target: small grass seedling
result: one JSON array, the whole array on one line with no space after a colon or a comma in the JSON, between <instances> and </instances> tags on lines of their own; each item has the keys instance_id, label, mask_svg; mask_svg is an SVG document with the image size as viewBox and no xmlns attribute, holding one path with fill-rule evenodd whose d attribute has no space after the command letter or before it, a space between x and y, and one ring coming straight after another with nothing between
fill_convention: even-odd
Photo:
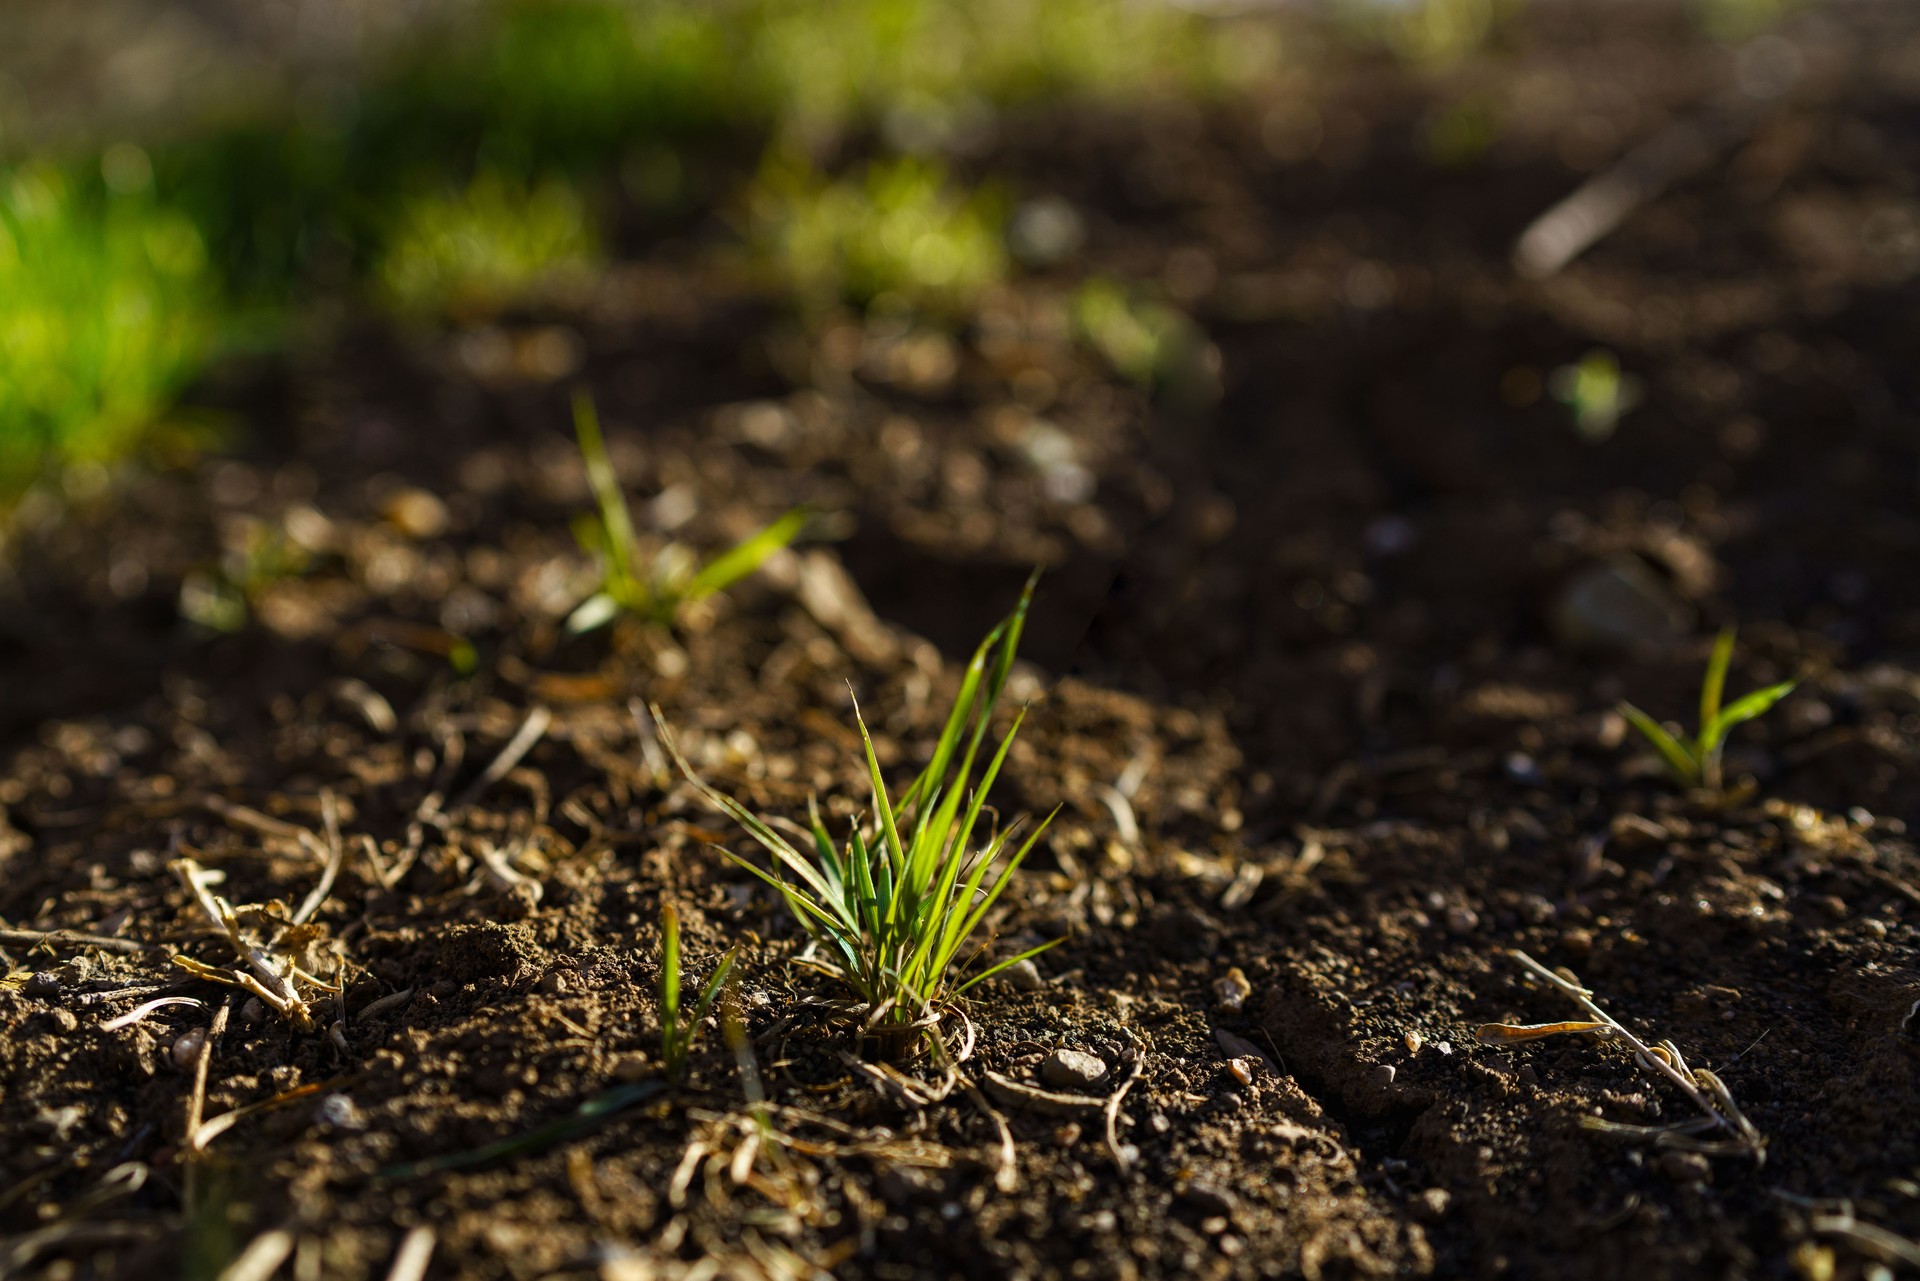
<instances>
[{"instance_id":1,"label":"small grass seedling","mask_svg":"<svg viewBox=\"0 0 1920 1281\"><path fill-rule=\"evenodd\" d=\"M865 721L855 709L872 793L872 814L854 819L844 846L837 849L816 804L810 804L812 849L805 854L750 810L697 778L655 708L663 742L686 777L707 799L738 822L774 859L772 872L729 852L729 857L776 889L818 948L816 967L844 983L865 1006L864 1036L889 1058L906 1055L923 1036L932 1037L946 1005L975 984L1052 945L1042 944L962 978L984 944L964 952L1052 817L1042 821L1015 847L1017 823L974 844L985 801L1021 725L1017 717L976 780L975 769L995 707L1010 672L1034 586L1030 580L1013 613L994 628L974 653L929 764L903 791L890 795Z\"/></svg>"},{"instance_id":2,"label":"small grass seedling","mask_svg":"<svg viewBox=\"0 0 1920 1281\"><path fill-rule=\"evenodd\" d=\"M1722 786L1721 758L1728 732L1735 726L1763 715L1796 687L1797 681L1789 680L1757 690L1723 708L1721 704L1736 633L1731 627L1721 632L1715 643L1701 688L1698 732L1691 738L1678 737L1633 704L1622 701L1618 710L1657 749L1674 781L1684 787L1719 791Z\"/></svg>"},{"instance_id":3,"label":"small grass seedling","mask_svg":"<svg viewBox=\"0 0 1920 1281\"><path fill-rule=\"evenodd\" d=\"M676 1085L683 1081L687 1057L699 1027L724 989L738 955L738 946L726 953L703 989L691 1012L683 1019L681 1005L682 964L678 913L670 903L662 907L661 924L663 954L659 993L663 1072L668 1082Z\"/></svg>"},{"instance_id":4,"label":"small grass seedling","mask_svg":"<svg viewBox=\"0 0 1920 1281\"><path fill-rule=\"evenodd\" d=\"M626 500L608 455L591 398L582 390L574 397L574 419L579 446L596 502L597 515L583 518L579 530L580 539L599 556L602 566L601 588L572 611L565 626L574 635L596 630L626 612L663 626L672 624L682 607L702 601L726 589L755 572L771 555L792 543L812 519L809 510L797 507L700 566L686 554L648 557L641 546Z\"/></svg>"}]
</instances>

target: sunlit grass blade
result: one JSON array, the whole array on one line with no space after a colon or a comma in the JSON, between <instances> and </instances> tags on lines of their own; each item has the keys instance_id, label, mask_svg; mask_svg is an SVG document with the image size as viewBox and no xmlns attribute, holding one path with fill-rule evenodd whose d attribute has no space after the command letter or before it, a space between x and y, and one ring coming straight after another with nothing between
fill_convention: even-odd
<instances>
[{"instance_id":1,"label":"sunlit grass blade","mask_svg":"<svg viewBox=\"0 0 1920 1281\"><path fill-rule=\"evenodd\" d=\"M1725 682L1735 645L1735 629L1728 627L1719 632L1712 650L1700 693L1699 731L1703 739L1718 717L1724 692Z\"/></svg>"},{"instance_id":2,"label":"sunlit grass blade","mask_svg":"<svg viewBox=\"0 0 1920 1281\"><path fill-rule=\"evenodd\" d=\"M1798 686L1798 680L1789 680L1747 694L1725 708L1703 734L1703 738L1711 738L1716 746L1723 741L1728 731L1740 724L1763 715Z\"/></svg>"},{"instance_id":3,"label":"sunlit grass blade","mask_svg":"<svg viewBox=\"0 0 1920 1281\"><path fill-rule=\"evenodd\" d=\"M637 538L625 497L605 446L594 402L586 389L576 389L573 401L574 422L577 441L597 506L604 536L610 594L629 608L635 607L626 597L640 588L635 568Z\"/></svg>"},{"instance_id":4,"label":"sunlit grass blade","mask_svg":"<svg viewBox=\"0 0 1920 1281\"><path fill-rule=\"evenodd\" d=\"M726 589L755 572L772 555L791 544L804 530L813 516L808 509L803 507L790 510L764 528L747 537L700 568L679 593L684 601L697 602Z\"/></svg>"},{"instance_id":5,"label":"sunlit grass blade","mask_svg":"<svg viewBox=\"0 0 1920 1281\"><path fill-rule=\"evenodd\" d=\"M1656 749L1677 781L1690 786L1699 780L1700 768L1689 750L1672 734L1642 710L1629 703L1622 702L1619 707L1622 714Z\"/></svg>"},{"instance_id":6,"label":"sunlit grass blade","mask_svg":"<svg viewBox=\"0 0 1920 1281\"><path fill-rule=\"evenodd\" d=\"M670 903L662 907L661 919L662 941L662 972L660 987L661 1018L663 1027L671 1031L678 1022L681 973L680 931L677 912Z\"/></svg>"},{"instance_id":7,"label":"sunlit grass blade","mask_svg":"<svg viewBox=\"0 0 1920 1281\"><path fill-rule=\"evenodd\" d=\"M1063 942L1065 938L1056 938L1035 946L1017 954L1006 958L967 979L955 988L955 994L962 994L980 982L994 977L1016 965L1042 953Z\"/></svg>"}]
</instances>

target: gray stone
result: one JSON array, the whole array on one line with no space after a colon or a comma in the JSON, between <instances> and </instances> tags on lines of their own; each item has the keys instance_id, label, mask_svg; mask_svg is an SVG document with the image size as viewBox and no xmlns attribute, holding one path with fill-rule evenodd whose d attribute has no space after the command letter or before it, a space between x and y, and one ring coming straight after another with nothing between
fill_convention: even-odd
<instances>
[{"instance_id":1,"label":"gray stone","mask_svg":"<svg viewBox=\"0 0 1920 1281\"><path fill-rule=\"evenodd\" d=\"M1551 607L1551 623L1563 646L1580 651L1657 651L1670 647L1690 630L1694 619L1692 609L1673 594L1657 574L1637 557L1621 555L1581 572L1564 586Z\"/></svg>"},{"instance_id":2,"label":"gray stone","mask_svg":"<svg viewBox=\"0 0 1920 1281\"><path fill-rule=\"evenodd\" d=\"M1070 1049L1059 1049L1043 1061L1039 1070L1043 1082L1051 1087L1065 1089L1090 1087L1104 1077L1108 1070L1105 1062L1095 1055Z\"/></svg>"},{"instance_id":3,"label":"gray stone","mask_svg":"<svg viewBox=\"0 0 1920 1281\"><path fill-rule=\"evenodd\" d=\"M1007 968L1002 975L1007 982L1017 990L1029 992L1043 990L1047 985L1036 963L1030 958L1022 960Z\"/></svg>"}]
</instances>

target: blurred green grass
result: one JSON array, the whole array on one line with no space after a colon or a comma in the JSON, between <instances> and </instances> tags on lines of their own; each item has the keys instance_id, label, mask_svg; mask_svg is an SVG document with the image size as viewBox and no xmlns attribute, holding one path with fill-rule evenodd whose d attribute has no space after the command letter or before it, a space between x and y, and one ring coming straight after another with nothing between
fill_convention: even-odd
<instances>
[{"instance_id":1,"label":"blurred green grass","mask_svg":"<svg viewBox=\"0 0 1920 1281\"><path fill-rule=\"evenodd\" d=\"M208 358L221 322L219 292L200 231L187 215L154 199L150 164L139 150L123 146L106 153L102 176L42 163L20 166L0 179L0 402L0 494L16 492L50 466L106 465L126 453Z\"/></svg>"},{"instance_id":2,"label":"blurred green grass","mask_svg":"<svg viewBox=\"0 0 1920 1281\"><path fill-rule=\"evenodd\" d=\"M940 160L991 114L1044 100L1220 95L1274 69L1272 27L1214 21L1172 4L1100 0L491 0L360 67L351 85L133 146L123 142L89 155L0 157L0 505L78 461L102 467L134 450L198 373L236 341L272 345L276 323L323 299L344 299L419 323L480 319L583 276L619 248L598 212L626 204L683 220L735 208L751 260L803 310L837 302L951 310L1008 271L1001 197L959 187ZM1351 12L1350 30L1412 63L1444 62L1480 45L1523 0L1333 0ZM1130 376L1150 382L1178 323L1096 291L1080 301L1085 334ZM1762 21L1808 0L1693 0L1708 22ZM1461 117L1433 143L1450 154L1485 146L1485 121ZM816 158L840 153L871 158L849 174L817 173Z\"/></svg>"}]
</instances>

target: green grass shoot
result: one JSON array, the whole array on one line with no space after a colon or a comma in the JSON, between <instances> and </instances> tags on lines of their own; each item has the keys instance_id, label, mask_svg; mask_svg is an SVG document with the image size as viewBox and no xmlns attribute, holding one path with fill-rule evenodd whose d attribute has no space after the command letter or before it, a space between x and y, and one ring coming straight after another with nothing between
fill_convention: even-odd
<instances>
[{"instance_id":1,"label":"green grass shoot","mask_svg":"<svg viewBox=\"0 0 1920 1281\"><path fill-rule=\"evenodd\" d=\"M757 815L697 777L655 708L663 743L690 782L713 804L737 821L773 859L771 871L729 851L730 858L776 889L816 946L815 966L843 982L864 1006L864 1032L892 1056L907 1052L921 1035L931 1036L947 1005L975 984L1052 945L1046 943L967 974L988 940L972 940L1053 816L1041 821L1015 846L1019 822L975 842L989 790L999 776L1021 724L1018 716L976 778L975 771L994 711L1012 666L1034 588L1030 580L1014 611L991 631L973 654L928 766L903 790L890 793L864 719L855 708L871 790L871 811L852 820L844 845L836 846L816 803L810 803L811 848L803 852Z\"/></svg>"},{"instance_id":2,"label":"green grass shoot","mask_svg":"<svg viewBox=\"0 0 1920 1281\"><path fill-rule=\"evenodd\" d=\"M683 606L697 603L724 591L756 571L770 556L792 543L807 526L812 514L805 508L795 508L702 565L687 556L648 556L642 547L631 514L606 450L592 398L583 389L574 397L574 418L577 438L598 512L582 521L579 535L601 560L602 580L598 590L573 610L565 624L570 633L581 634L603 626L624 613L635 615L661 625L671 625Z\"/></svg>"},{"instance_id":3,"label":"green grass shoot","mask_svg":"<svg viewBox=\"0 0 1920 1281\"><path fill-rule=\"evenodd\" d=\"M1734 648L1735 630L1722 630L1714 645L1701 688L1698 732L1690 738L1674 734L1632 703L1622 702L1618 710L1656 748L1674 781L1685 787L1719 791L1722 786L1722 754L1727 736L1734 727L1763 715L1796 687L1797 681L1789 680L1751 692L1727 706L1722 706L1725 683Z\"/></svg>"},{"instance_id":4,"label":"green grass shoot","mask_svg":"<svg viewBox=\"0 0 1920 1281\"><path fill-rule=\"evenodd\" d=\"M679 1084L684 1076L687 1057L699 1027L720 995L730 975L738 955L738 946L725 954L700 994L692 1010L684 1018L681 1003L682 960L677 912L670 903L662 907L661 923L663 955L659 989L659 1016L661 1027L663 1073L670 1083Z\"/></svg>"}]
</instances>

